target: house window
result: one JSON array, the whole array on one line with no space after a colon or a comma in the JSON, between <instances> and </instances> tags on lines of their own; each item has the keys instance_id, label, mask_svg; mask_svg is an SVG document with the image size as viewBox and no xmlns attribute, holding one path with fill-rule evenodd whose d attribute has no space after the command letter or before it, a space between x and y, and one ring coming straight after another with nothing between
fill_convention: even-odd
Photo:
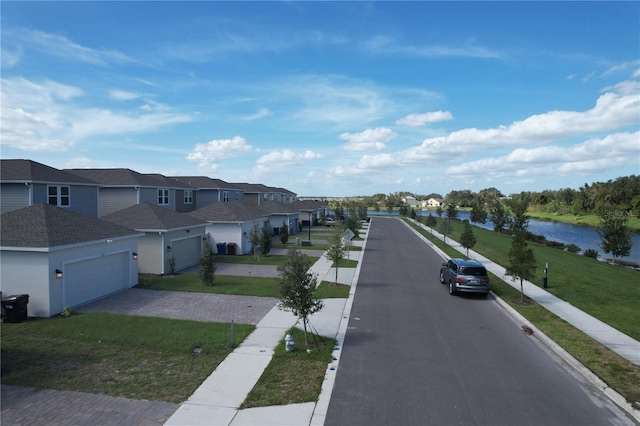
<instances>
[{"instance_id":1,"label":"house window","mask_svg":"<svg viewBox=\"0 0 640 426\"><path fill-rule=\"evenodd\" d=\"M48 204L61 207L68 207L70 204L70 186L48 186Z\"/></svg>"},{"instance_id":2,"label":"house window","mask_svg":"<svg viewBox=\"0 0 640 426\"><path fill-rule=\"evenodd\" d=\"M158 205L168 205L169 203L169 190L167 189L159 189L158 192Z\"/></svg>"},{"instance_id":3,"label":"house window","mask_svg":"<svg viewBox=\"0 0 640 426\"><path fill-rule=\"evenodd\" d=\"M192 204L193 202L193 191L191 190L185 190L184 195L184 203L187 204Z\"/></svg>"},{"instance_id":4,"label":"house window","mask_svg":"<svg viewBox=\"0 0 640 426\"><path fill-rule=\"evenodd\" d=\"M235 197L236 201L239 201L240 199L240 194L239 192L235 192Z\"/></svg>"},{"instance_id":5,"label":"house window","mask_svg":"<svg viewBox=\"0 0 640 426\"><path fill-rule=\"evenodd\" d=\"M264 195L263 193L263 198L265 201L268 200L268 196L269 196L266 192Z\"/></svg>"},{"instance_id":6,"label":"house window","mask_svg":"<svg viewBox=\"0 0 640 426\"><path fill-rule=\"evenodd\" d=\"M223 200L222 201L226 203L228 203L230 200L229 195L229 191L223 191L222 196Z\"/></svg>"}]
</instances>

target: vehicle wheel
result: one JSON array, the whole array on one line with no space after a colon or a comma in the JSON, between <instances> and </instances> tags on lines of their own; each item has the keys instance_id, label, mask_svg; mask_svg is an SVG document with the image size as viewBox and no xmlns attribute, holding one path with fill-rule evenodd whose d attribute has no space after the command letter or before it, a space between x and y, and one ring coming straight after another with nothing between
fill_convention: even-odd
<instances>
[{"instance_id":1,"label":"vehicle wheel","mask_svg":"<svg viewBox=\"0 0 640 426\"><path fill-rule=\"evenodd\" d=\"M456 293L455 289L454 288L453 282L451 280L449 283L449 294L451 295L455 295Z\"/></svg>"},{"instance_id":2,"label":"vehicle wheel","mask_svg":"<svg viewBox=\"0 0 640 426\"><path fill-rule=\"evenodd\" d=\"M441 284L445 284L444 276L442 271L441 271L439 276L439 280Z\"/></svg>"}]
</instances>

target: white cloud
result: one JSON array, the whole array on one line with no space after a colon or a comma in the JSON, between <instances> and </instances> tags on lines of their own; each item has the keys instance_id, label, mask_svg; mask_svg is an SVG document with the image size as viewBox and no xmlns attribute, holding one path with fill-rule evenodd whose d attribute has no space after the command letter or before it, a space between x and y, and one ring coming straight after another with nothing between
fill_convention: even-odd
<instances>
[{"instance_id":1,"label":"white cloud","mask_svg":"<svg viewBox=\"0 0 640 426\"><path fill-rule=\"evenodd\" d=\"M356 127L364 123L369 123L384 117L390 102L384 98L379 89L369 81L352 79L339 76L323 76L307 75L290 78L283 84L273 89L278 91L280 95L289 99L293 102L292 109L296 112L292 113L292 120L308 123L332 123L339 127Z\"/></svg>"},{"instance_id":2,"label":"white cloud","mask_svg":"<svg viewBox=\"0 0 640 426\"><path fill-rule=\"evenodd\" d=\"M386 148L386 143L397 137L397 134L388 128L380 127L381 128L369 129L359 133L342 133L339 138L347 141L343 148L349 151L379 151Z\"/></svg>"},{"instance_id":3,"label":"white cloud","mask_svg":"<svg viewBox=\"0 0 640 426\"><path fill-rule=\"evenodd\" d=\"M601 138L592 138L582 143L567 147L556 146L540 147L528 149L523 148L517 149L505 156L493 158L480 159L450 167L444 172L448 175L462 178L485 174L503 175L518 174L525 174L531 177L553 175L569 175L573 173L594 173L621 166L638 164L638 159L640 155L640 132L631 133L623 132L614 134Z\"/></svg>"},{"instance_id":4,"label":"white cloud","mask_svg":"<svg viewBox=\"0 0 640 426\"><path fill-rule=\"evenodd\" d=\"M134 62L134 60L123 53L115 50L106 50L94 49L79 44L61 35L23 28L19 29L15 28L4 28L2 36L5 41L15 40L25 46L33 48L44 54L64 59L66 61L76 61L88 63L92 65L105 66L111 63L121 63Z\"/></svg>"},{"instance_id":5,"label":"white cloud","mask_svg":"<svg viewBox=\"0 0 640 426\"><path fill-rule=\"evenodd\" d=\"M403 118L396 121L396 124L405 126L416 127L422 126L426 124L450 120L454 117L449 111L437 111L435 112L429 112L421 114L411 114Z\"/></svg>"},{"instance_id":6,"label":"white cloud","mask_svg":"<svg viewBox=\"0 0 640 426\"><path fill-rule=\"evenodd\" d=\"M640 105L637 81L624 84L620 84L600 96L593 108L584 112L570 111L552 111L542 114L534 115L522 121L515 122L510 125L483 130L474 128L460 130L443 137L428 139L423 142L422 147L426 149L437 151L457 151L469 149L484 149L510 146L546 144L555 140L565 139L594 132L608 131L627 126L638 124L638 109Z\"/></svg>"},{"instance_id":7,"label":"white cloud","mask_svg":"<svg viewBox=\"0 0 640 426\"><path fill-rule=\"evenodd\" d=\"M378 54L398 54L419 57L455 57L478 58L502 58L506 55L502 52L475 45L473 40L458 44L454 44L444 45L440 44L422 45L401 44L391 37L385 36L375 36L362 44L363 48L371 53Z\"/></svg>"},{"instance_id":8,"label":"white cloud","mask_svg":"<svg viewBox=\"0 0 640 426\"><path fill-rule=\"evenodd\" d=\"M289 149L284 149L282 150L274 150L263 156L258 159L253 171L258 175L267 175L273 172L281 173L290 170L292 167L304 165L309 160L313 160L322 158L321 155L310 150L306 150L304 153L297 153Z\"/></svg>"},{"instance_id":9,"label":"white cloud","mask_svg":"<svg viewBox=\"0 0 640 426\"><path fill-rule=\"evenodd\" d=\"M269 115L270 115L270 111L266 108L260 108L253 114L242 117L244 120L249 121L257 120L261 118L263 118Z\"/></svg>"},{"instance_id":10,"label":"white cloud","mask_svg":"<svg viewBox=\"0 0 640 426\"><path fill-rule=\"evenodd\" d=\"M140 97L142 95L135 93L119 89L113 89L109 91L109 95L112 99L125 101L135 99Z\"/></svg>"},{"instance_id":11,"label":"white cloud","mask_svg":"<svg viewBox=\"0 0 640 426\"><path fill-rule=\"evenodd\" d=\"M248 144L246 140L240 136L236 136L231 139L224 139L212 140L206 143L197 144L187 156L187 160L197 162L200 169L214 171L218 169L220 160L230 158L236 157L252 150L252 146Z\"/></svg>"},{"instance_id":12,"label":"white cloud","mask_svg":"<svg viewBox=\"0 0 640 426\"><path fill-rule=\"evenodd\" d=\"M2 144L20 149L34 151L50 151L67 149L82 139L105 135L115 135L153 131L168 125L192 121L192 116L171 112L165 105L155 104L158 110L147 113L141 113L137 110L127 111L113 111L104 109L87 107L81 104L85 97L85 93L82 89L48 80L39 83L20 78L2 79L1 98L2 103L1 118Z\"/></svg>"}]
</instances>

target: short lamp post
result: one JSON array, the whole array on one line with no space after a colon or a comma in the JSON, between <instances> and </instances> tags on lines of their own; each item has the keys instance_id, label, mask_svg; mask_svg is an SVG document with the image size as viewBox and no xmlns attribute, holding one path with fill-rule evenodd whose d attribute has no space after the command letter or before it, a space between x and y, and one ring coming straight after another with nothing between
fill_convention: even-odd
<instances>
[{"instance_id":1,"label":"short lamp post","mask_svg":"<svg viewBox=\"0 0 640 426\"><path fill-rule=\"evenodd\" d=\"M287 352L291 352L293 350L295 343L293 338L291 334L286 334L285 339L285 348Z\"/></svg>"}]
</instances>

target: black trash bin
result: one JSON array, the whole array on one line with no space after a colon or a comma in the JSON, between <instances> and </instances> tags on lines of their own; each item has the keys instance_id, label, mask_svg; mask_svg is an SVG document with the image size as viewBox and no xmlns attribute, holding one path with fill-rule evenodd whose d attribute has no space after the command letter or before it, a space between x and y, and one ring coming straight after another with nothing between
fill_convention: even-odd
<instances>
[{"instance_id":1,"label":"black trash bin","mask_svg":"<svg viewBox=\"0 0 640 426\"><path fill-rule=\"evenodd\" d=\"M236 253L236 244L234 243L229 243L227 246L227 254L230 255L235 255Z\"/></svg>"},{"instance_id":2,"label":"black trash bin","mask_svg":"<svg viewBox=\"0 0 640 426\"><path fill-rule=\"evenodd\" d=\"M217 253L218 255L222 255L226 254L226 243L218 243L216 244L217 248Z\"/></svg>"},{"instance_id":3,"label":"black trash bin","mask_svg":"<svg viewBox=\"0 0 640 426\"><path fill-rule=\"evenodd\" d=\"M27 310L27 306L29 299L29 294L23 294L21 295L13 295L2 299L1 302L2 308L4 308L6 315L5 322L10 323L19 323L28 319Z\"/></svg>"}]
</instances>

